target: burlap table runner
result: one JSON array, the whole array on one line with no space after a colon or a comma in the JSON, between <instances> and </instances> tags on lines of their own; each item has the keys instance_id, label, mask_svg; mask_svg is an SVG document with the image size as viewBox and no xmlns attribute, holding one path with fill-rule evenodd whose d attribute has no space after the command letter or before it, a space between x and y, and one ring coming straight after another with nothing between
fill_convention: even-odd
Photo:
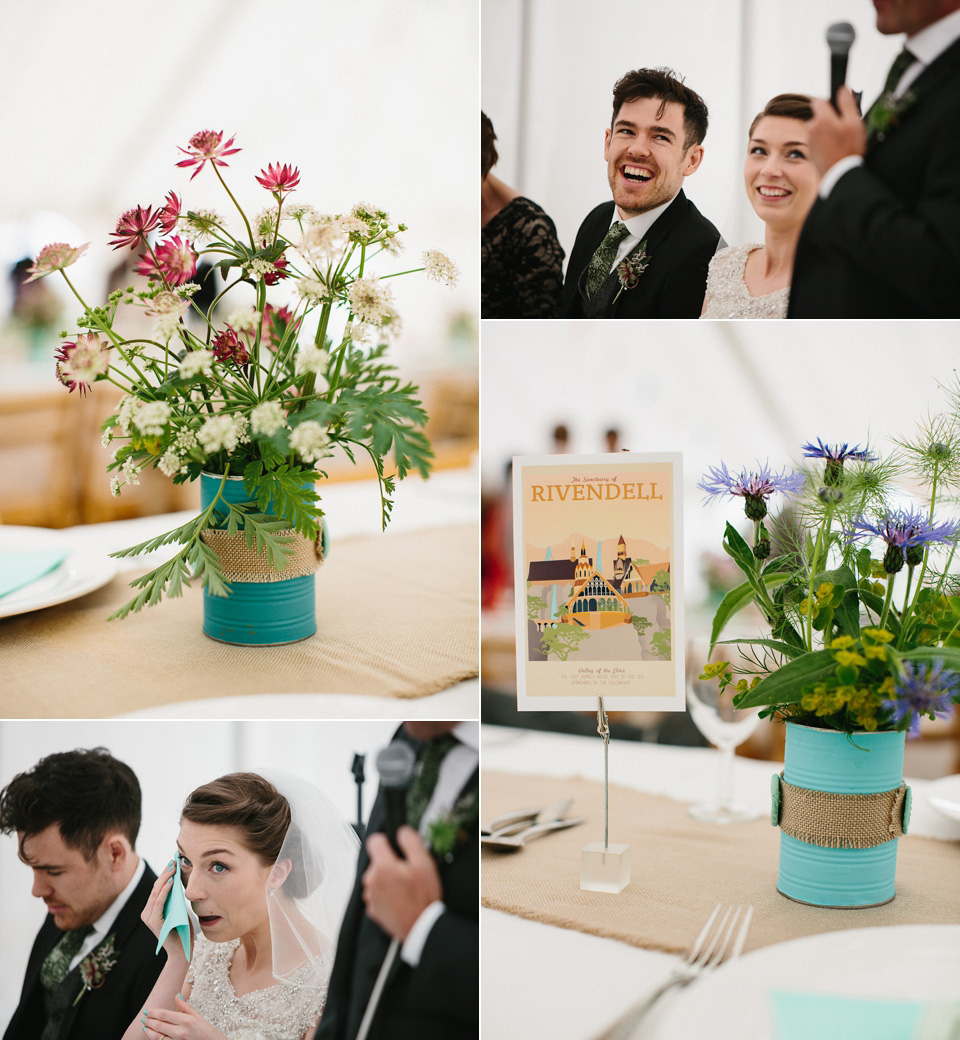
<instances>
[{"instance_id":1,"label":"burlap table runner","mask_svg":"<svg viewBox=\"0 0 960 1040\"><path fill-rule=\"evenodd\" d=\"M199 587L117 622L104 619L133 595L122 575L103 589L78 600L30 614L0 620L0 717L99 717L176 701L255 693L342 693L404 698L421 697L478 674L478 573L477 528L472 525L336 541L317 575L317 634L304 642L276 647L235 647L215 642L202 635L202 597Z\"/></svg>"},{"instance_id":2,"label":"burlap table runner","mask_svg":"<svg viewBox=\"0 0 960 1040\"><path fill-rule=\"evenodd\" d=\"M843 929L905 924L960 923L960 843L912 836L900 838L895 900L883 906L860 910L829 910L796 903L776 892L779 834L766 818L739 825L718 826L695 822L681 802L610 785L610 842L630 844L631 882L619 895L580 891L580 850L590 842L603 839L603 784L578 778L560 779L485 772L482 777L483 821L519 806L548 805L568 796L575 799L570 815L587 818L587 824L537 838L517 853L482 852L482 905L548 924L621 940L636 946L676 953L685 952L717 902L750 903L756 908L745 949L752 949L807 935Z\"/></svg>"}]
</instances>

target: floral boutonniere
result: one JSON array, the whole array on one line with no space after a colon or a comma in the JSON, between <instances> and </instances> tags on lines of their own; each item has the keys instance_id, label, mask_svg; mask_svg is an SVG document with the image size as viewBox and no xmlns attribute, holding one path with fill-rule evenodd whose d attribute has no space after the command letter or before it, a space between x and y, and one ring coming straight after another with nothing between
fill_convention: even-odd
<instances>
[{"instance_id":1,"label":"floral boutonniere","mask_svg":"<svg viewBox=\"0 0 960 1040\"><path fill-rule=\"evenodd\" d=\"M647 243L644 239L634 251L617 264L616 271L620 284L620 288L614 302L624 290L632 289L638 284L640 277L649 265L650 260L646 252Z\"/></svg>"},{"instance_id":2,"label":"floral boutonniere","mask_svg":"<svg viewBox=\"0 0 960 1040\"><path fill-rule=\"evenodd\" d=\"M116 964L119 956L118 952L115 948L116 933L109 935L104 942L80 962L79 969L83 986L74 1003L75 1006L87 991L100 988L104 983L106 977Z\"/></svg>"},{"instance_id":3,"label":"floral boutonniere","mask_svg":"<svg viewBox=\"0 0 960 1040\"><path fill-rule=\"evenodd\" d=\"M902 116L917 100L916 94L912 91L907 91L902 97L896 98L891 91L883 94L870 109L867 115L867 128L868 138L882 141L890 130L898 125Z\"/></svg>"},{"instance_id":4,"label":"floral boutonniere","mask_svg":"<svg viewBox=\"0 0 960 1040\"><path fill-rule=\"evenodd\" d=\"M467 830L478 817L478 800L476 790L464 794L455 804L450 812L436 818L429 823L427 829L427 843L434 856L440 861L451 862L456 849L463 846L468 838Z\"/></svg>"}]
</instances>

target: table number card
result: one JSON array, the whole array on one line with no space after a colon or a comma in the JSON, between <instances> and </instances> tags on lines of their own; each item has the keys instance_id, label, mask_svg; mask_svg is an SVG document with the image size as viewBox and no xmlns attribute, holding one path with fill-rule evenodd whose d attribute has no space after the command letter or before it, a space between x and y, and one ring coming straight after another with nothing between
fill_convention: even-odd
<instances>
[{"instance_id":1,"label":"table number card","mask_svg":"<svg viewBox=\"0 0 960 1040\"><path fill-rule=\"evenodd\" d=\"M624 452L618 454L531 456L514 458L514 539L519 710L596 710L599 696L609 710L684 710L681 495L682 457L679 453L647 454Z\"/></svg>"}]
</instances>

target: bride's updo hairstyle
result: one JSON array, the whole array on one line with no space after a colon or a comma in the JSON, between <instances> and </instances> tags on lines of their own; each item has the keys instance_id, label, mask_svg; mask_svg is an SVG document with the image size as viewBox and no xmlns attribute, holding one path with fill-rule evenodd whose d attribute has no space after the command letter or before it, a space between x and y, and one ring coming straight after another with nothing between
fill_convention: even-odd
<instances>
[{"instance_id":1,"label":"bride's updo hairstyle","mask_svg":"<svg viewBox=\"0 0 960 1040\"><path fill-rule=\"evenodd\" d=\"M180 817L194 823L232 827L240 832L244 846L258 857L265 866L272 866L278 859L286 837L286 853L294 850L290 843L300 835L291 831L291 810L287 800L272 783L256 773L243 772L225 775L196 789L188 796ZM305 877L295 868L283 883L284 891L293 898L301 898L308 893ZM299 862L299 857L293 856L294 865Z\"/></svg>"},{"instance_id":2,"label":"bride's updo hairstyle","mask_svg":"<svg viewBox=\"0 0 960 1040\"><path fill-rule=\"evenodd\" d=\"M810 121L813 117L813 113L810 96L792 93L784 93L776 96L766 103L764 109L753 119L748 132L748 141L752 138L756 127L763 118L770 116L796 119L800 121Z\"/></svg>"}]
</instances>

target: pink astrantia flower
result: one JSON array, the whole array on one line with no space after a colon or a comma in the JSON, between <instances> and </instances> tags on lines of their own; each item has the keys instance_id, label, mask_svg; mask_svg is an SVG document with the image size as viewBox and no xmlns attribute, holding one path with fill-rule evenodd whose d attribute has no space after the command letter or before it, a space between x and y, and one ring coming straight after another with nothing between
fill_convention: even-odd
<instances>
[{"instance_id":1,"label":"pink astrantia flower","mask_svg":"<svg viewBox=\"0 0 960 1040\"><path fill-rule=\"evenodd\" d=\"M233 328L226 326L224 330L219 333L214 340L213 347L214 356L220 361L224 363L232 361L239 365L246 364L249 360L249 355L246 346L238 340L237 334Z\"/></svg>"},{"instance_id":2,"label":"pink astrantia flower","mask_svg":"<svg viewBox=\"0 0 960 1040\"><path fill-rule=\"evenodd\" d=\"M83 396L90 388L90 384L98 375L106 373L109 367L109 356L106 342L97 333L88 333L77 337L76 341L65 342L56 352L56 370L59 380L72 392L77 388Z\"/></svg>"},{"instance_id":3,"label":"pink astrantia flower","mask_svg":"<svg viewBox=\"0 0 960 1040\"><path fill-rule=\"evenodd\" d=\"M157 212L160 219L160 229L165 234L169 234L175 230L180 215L181 205L181 200L172 190L166 197L165 205Z\"/></svg>"},{"instance_id":4,"label":"pink astrantia flower","mask_svg":"<svg viewBox=\"0 0 960 1040\"><path fill-rule=\"evenodd\" d=\"M180 285L196 273L198 254L194 251L190 242L176 235L155 246L156 264L149 254L144 255L136 269L139 274L165 281L169 285Z\"/></svg>"},{"instance_id":5,"label":"pink astrantia flower","mask_svg":"<svg viewBox=\"0 0 960 1040\"><path fill-rule=\"evenodd\" d=\"M160 214L155 214L150 206L145 208L138 205L134 208L127 211L119 218L115 231L109 243L115 249L128 246L133 249L146 242L146 236L160 225Z\"/></svg>"},{"instance_id":6,"label":"pink astrantia flower","mask_svg":"<svg viewBox=\"0 0 960 1040\"><path fill-rule=\"evenodd\" d=\"M274 267L272 271L268 271L263 274L263 279L266 285L270 286L275 285L281 280L290 276L286 270L288 263L286 259L282 257L274 262Z\"/></svg>"},{"instance_id":7,"label":"pink astrantia flower","mask_svg":"<svg viewBox=\"0 0 960 1040\"><path fill-rule=\"evenodd\" d=\"M191 177L191 181L198 174L208 160L217 166L224 166L228 165L221 157L239 152L240 148L231 148L233 137L222 143L223 132L203 131L197 133L190 139L188 149L179 148L190 158L178 162L177 167L186 167L198 165Z\"/></svg>"},{"instance_id":8,"label":"pink astrantia flower","mask_svg":"<svg viewBox=\"0 0 960 1040\"><path fill-rule=\"evenodd\" d=\"M256 176L257 181L265 188L276 193L282 193L293 190L299 182L299 169L285 163L281 167L279 163L275 165L271 163L266 170L261 170L262 176Z\"/></svg>"},{"instance_id":9,"label":"pink astrantia flower","mask_svg":"<svg viewBox=\"0 0 960 1040\"><path fill-rule=\"evenodd\" d=\"M77 247L73 247L65 243L51 243L41 249L33 265L29 270L29 276L25 281L31 281L45 276L57 270L61 270L73 264L88 248L89 243Z\"/></svg>"},{"instance_id":10,"label":"pink astrantia flower","mask_svg":"<svg viewBox=\"0 0 960 1040\"><path fill-rule=\"evenodd\" d=\"M276 307L268 303L264 309L262 319L262 335L269 349L276 351L287 329L294 320L293 314L287 306ZM293 327L294 333L298 332L302 318L298 318Z\"/></svg>"}]
</instances>

